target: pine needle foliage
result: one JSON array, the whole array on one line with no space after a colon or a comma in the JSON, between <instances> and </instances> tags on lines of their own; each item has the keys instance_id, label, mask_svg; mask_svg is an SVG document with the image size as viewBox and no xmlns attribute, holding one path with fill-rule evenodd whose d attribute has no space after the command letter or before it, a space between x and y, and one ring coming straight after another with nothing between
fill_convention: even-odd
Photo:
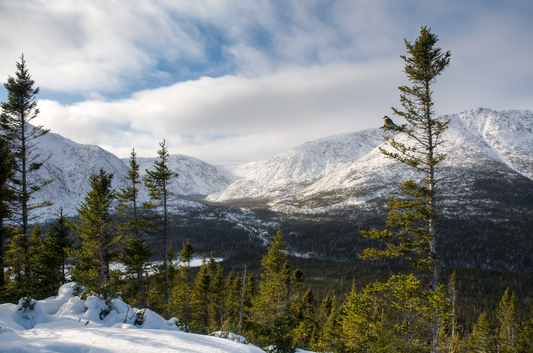
<instances>
[{"instance_id":1,"label":"pine needle foliage","mask_svg":"<svg viewBox=\"0 0 533 353\"><path fill-rule=\"evenodd\" d=\"M516 316L516 305L515 294L508 287L500 303L499 308L497 311L498 319L500 324L496 338L497 344L498 352L505 353L515 352L518 335Z\"/></svg>"},{"instance_id":2,"label":"pine needle foliage","mask_svg":"<svg viewBox=\"0 0 533 353\"><path fill-rule=\"evenodd\" d=\"M147 174L144 178L145 185L148 188L150 197L155 204L163 208L162 225L162 231L164 246L165 283L165 303L168 308L170 296L168 269L168 229L169 225L168 212L168 203L171 193L168 187L172 180L178 177L178 173L173 172L170 170L168 165L170 156L164 140L159 144L161 149L157 151L159 158L154 163L153 170L146 169ZM166 319L170 318L169 310L167 308L165 315Z\"/></svg>"},{"instance_id":3,"label":"pine needle foliage","mask_svg":"<svg viewBox=\"0 0 533 353\"><path fill-rule=\"evenodd\" d=\"M380 147L381 153L387 157L406 165L417 172L422 176L421 181L408 180L399 184L403 198L391 198L386 206L390 209L387 222L388 229L381 231L373 230L360 232L363 236L387 242L384 250L372 248L366 249L358 256L362 259L385 259L402 258L412 265L418 270L429 274L428 288L436 294L439 289L438 273L439 267L436 245L436 220L442 216L437 203L436 172L438 164L445 160L445 154L439 153L438 148L444 142L442 136L450 123L435 115L432 85L449 64L451 53L436 46L437 36L424 26L414 43L404 40L408 55L400 55L405 62L404 71L412 86L400 86L400 100L403 110L392 107L393 113L405 119L408 123L400 125L390 124L382 126L383 131L394 133L384 137L388 143L386 147ZM432 352L438 352L440 330L440 320L436 315L432 323Z\"/></svg>"},{"instance_id":4,"label":"pine needle foliage","mask_svg":"<svg viewBox=\"0 0 533 353\"><path fill-rule=\"evenodd\" d=\"M520 332L517 344L517 353L529 353L533 352L533 302L532 300L528 320L523 322L520 326Z\"/></svg>"},{"instance_id":5,"label":"pine needle foliage","mask_svg":"<svg viewBox=\"0 0 533 353\"><path fill-rule=\"evenodd\" d=\"M29 73L24 56L22 54L20 62L16 62L17 70L14 77L9 76L4 86L7 91L7 102L1 103L0 126L2 164L0 180L0 240L1 244L6 240L2 221L7 217L20 227L22 236L18 233L17 237L30 237L30 229L31 211L38 208L49 206L53 203L48 200L37 203L32 203L33 195L53 180L40 180L29 177L35 172L39 170L47 159L35 152L36 139L48 132L40 126L33 127L29 123L38 116L39 112L35 96L39 93L39 88L34 88L34 81ZM17 242L22 245L24 266L29 268L29 256L28 239ZM0 278L0 291L5 282L3 261L4 257L2 248L0 250L2 274ZM29 277L29 271L24 274Z\"/></svg>"},{"instance_id":6,"label":"pine needle foliage","mask_svg":"<svg viewBox=\"0 0 533 353\"><path fill-rule=\"evenodd\" d=\"M61 208L55 222L48 229L42 242L42 246L35 253L32 267L33 275L38 283L37 290L37 298L46 298L57 294L57 290L62 284L66 283L66 272L67 251L72 247L73 243L70 236L71 230L67 224L67 220Z\"/></svg>"},{"instance_id":7,"label":"pine needle foliage","mask_svg":"<svg viewBox=\"0 0 533 353\"><path fill-rule=\"evenodd\" d=\"M431 336L432 322L435 316L441 317L445 315L442 309L446 302L446 291L441 285L437 292L425 291L421 288L420 280L411 275L397 275L391 277L387 283L376 282L367 286L362 292L358 293L356 289L352 290L343 308L343 331L346 338L346 345L362 352L425 352L430 350L432 342L426 338Z\"/></svg>"},{"instance_id":8,"label":"pine needle foliage","mask_svg":"<svg viewBox=\"0 0 533 353\"><path fill-rule=\"evenodd\" d=\"M3 136L8 138L10 150L14 158L13 165L14 175L11 185L17 196L18 207L13 210L13 221L17 222L21 228L23 234L29 235L30 210L51 205L51 201L45 201L38 203L31 203L34 194L53 180L30 180L29 175L40 169L47 158L43 158L35 152L35 140L50 131L40 126L33 127L29 123L38 116L39 112L35 96L39 93L39 88L34 88L34 81L29 73L23 54L20 62L16 62L17 71L14 77L9 77L4 85L8 95L8 101L1 104L2 112L0 116L0 126Z\"/></svg>"},{"instance_id":9,"label":"pine needle foliage","mask_svg":"<svg viewBox=\"0 0 533 353\"><path fill-rule=\"evenodd\" d=\"M434 103L430 87L449 64L451 52L442 53L442 49L434 46L438 40L436 35L431 33L427 27L422 27L419 36L413 44L405 39L405 43L409 56L400 56L406 62L404 71L414 86L400 86L400 101L404 110L392 108L395 114L405 118L407 124L385 126L381 128L386 132L390 131L398 135L386 136L389 148L380 148L383 154L404 164L421 173L424 177L421 183L410 180L401 183L401 190L406 199L392 198L387 205L390 209L387 226L399 231L386 230L381 232L374 230L361 233L367 237L387 241L398 239L399 243L388 242L386 250L367 249L359 256L363 259L392 258L401 257L420 270L431 273L431 289L435 291L438 285L437 268L438 264L435 240L435 222L440 216L436 202L436 187L435 171L438 163L442 162L446 156L438 152L437 148L443 143L442 136L449 123L436 116L433 107ZM399 136L405 137L406 141L400 140Z\"/></svg>"},{"instance_id":10,"label":"pine needle foliage","mask_svg":"<svg viewBox=\"0 0 533 353\"><path fill-rule=\"evenodd\" d=\"M114 246L119 241L119 237L112 233L113 227L112 220L109 214L114 194L111 185L113 174L106 173L102 168L99 173L92 173L89 180L91 188L77 211L81 220L69 221L68 225L78 234L80 245L68 252L69 256L75 260L75 265L71 270L72 277L79 287L83 297L92 294L98 295L106 299L113 296L116 289L111 287L109 265L110 261L115 255Z\"/></svg>"},{"instance_id":11,"label":"pine needle foliage","mask_svg":"<svg viewBox=\"0 0 533 353\"><path fill-rule=\"evenodd\" d=\"M129 286L124 289L129 297L133 299L132 305L145 306L146 293L145 292L145 276L146 272L150 267L150 261L153 255L152 247L147 238L148 235L155 234L156 221L155 217L148 216L146 212L153 208L153 204L149 203L140 204L139 199L139 194L142 183L139 171L140 169L136 156L135 149L130 153L129 170L125 178L130 184L118 192L116 196L117 202L116 210L121 221L116 224L117 232L121 237L121 244L122 250L119 257L121 262L125 267L126 276L134 276L137 280L135 284L128 281Z\"/></svg>"},{"instance_id":12,"label":"pine needle foliage","mask_svg":"<svg viewBox=\"0 0 533 353\"><path fill-rule=\"evenodd\" d=\"M494 352L494 346L492 336L492 331L490 328L486 312L483 312L479 317L477 323L474 325L473 330L466 342L466 347L468 352L475 353L490 353Z\"/></svg>"}]
</instances>

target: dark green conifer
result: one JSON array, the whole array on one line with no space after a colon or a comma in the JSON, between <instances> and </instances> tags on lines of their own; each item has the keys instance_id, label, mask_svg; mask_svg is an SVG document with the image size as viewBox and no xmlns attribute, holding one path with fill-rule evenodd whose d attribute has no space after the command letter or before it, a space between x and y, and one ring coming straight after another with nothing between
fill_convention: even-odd
<instances>
[{"instance_id":1,"label":"dark green conifer","mask_svg":"<svg viewBox=\"0 0 533 353\"><path fill-rule=\"evenodd\" d=\"M154 206L150 203L139 205L139 193L141 185L141 180L139 172L140 167L137 162L134 148L131 153L128 173L125 178L130 183L127 187L120 190L117 194L117 204L116 209L121 222L117 223L117 231L121 236L122 251L120 255L120 261L125 267L127 276L136 276L137 283L127 283L125 290L129 292L129 296L133 301L129 305L137 305L141 307L145 307L145 286L144 282L145 272L149 269L151 259L153 254L151 245L148 242L146 236L154 232L155 224L155 220L144 213Z\"/></svg>"},{"instance_id":2,"label":"dark green conifer","mask_svg":"<svg viewBox=\"0 0 533 353\"><path fill-rule=\"evenodd\" d=\"M226 282L224 278L223 272L223 268L218 264L217 271L212 282L212 298L210 310L211 323L212 331L220 330L222 329L225 313L225 294Z\"/></svg>"},{"instance_id":3,"label":"dark green conifer","mask_svg":"<svg viewBox=\"0 0 533 353\"><path fill-rule=\"evenodd\" d=\"M192 273L190 264L193 258L195 251L194 247L188 238L187 242L182 244L182 249L179 258L180 263L179 278L173 290L172 300L169 306L173 308L179 318L181 327L188 331L191 329L192 311L191 302L192 304Z\"/></svg>"},{"instance_id":4,"label":"dark green conifer","mask_svg":"<svg viewBox=\"0 0 533 353\"><path fill-rule=\"evenodd\" d=\"M40 180L30 179L30 175L41 168L46 159L35 153L35 140L49 131L40 126L34 127L29 124L39 113L35 97L39 92L39 88L34 88L34 81L28 71L23 54L20 62L16 62L17 71L14 77L9 77L4 85L7 91L8 101L1 103L0 126L0 134L8 143L9 153L5 149L5 141L2 142L2 156L6 157L5 163L2 167L3 171L8 173L8 179L5 179L6 175L0 177L0 182L4 183L0 192L2 199L2 207L6 206L5 202L16 204L9 208L9 219L17 224L21 229L22 236L30 238L30 210L51 205L51 201L45 201L38 203L31 203L33 194L53 180ZM29 254L28 241L21 240L22 250L24 254L25 267L29 266ZM5 215L0 215L0 219L4 219ZM2 229L0 233L3 239ZM25 272L28 277L29 272Z\"/></svg>"},{"instance_id":5,"label":"dark green conifer","mask_svg":"<svg viewBox=\"0 0 533 353\"><path fill-rule=\"evenodd\" d=\"M39 293L38 297L44 298L56 295L59 287L66 282L66 268L67 252L72 246L72 240L70 237L71 230L63 213L62 207L59 212L58 217L55 222L49 228L42 243L42 247L34 254L34 264L33 269L38 285L37 289Z\"/></svg>"},{"instance_id":6,"label":"dark green conifer","mask_svg":"<svg viewBox=\"0 0 533 353\"><path fill-rule=\"evenodd\" d=\"M512 292L508 287L500 303L498 311L497 310L499 325L498 332L496 336L496 340L498 348L498 352L505 353L515 352L518 335L516 317L516 301L514 292Z\"/></svg>"},{"instance_id":7,"label":"dark green conifer","mask_svg":"<svg viewBox=\"0 0 533 353\"><path fill-rule=\"evenodd\" d=\"M439 153L438 147L443 143L442 135L450 123L435 115L432 85L449 64L451 54L448 50L445 54L436 44L438 40L436 35L431 33L429 28L422 27L419 36L414 43L404 40L408 55L401 56L405 63L405 72L412 85L399 87L402 110L391 108L395 114L405 119L408 123L399 125L387 124L381 128L386 132L398 133L392 136L386 135L387 147L380 149L383 154L408 166L421 175L421 181L409 180L401 183L401 191L405 198L391 198L388 203L389 213L387 225L391 230L361 232L366 237L388 242L385 251L372 248L365 249L359 257L366 259L394 258L401 257L418 269L429 274L428 288L436 294L439 288L438 273L439 262L437 257L436 240L438 235L436 231L436 221L441 215L436 201L437 191L436 186L437 180L436 171L438 164L445 159L445 154ZM432 345L431 352L437 352L439 342L441 317L434 317L432 324L431 337ZM408 141L401 141L405 137Z\"/></svg>"},{"instance_id":8,"label":"dark green conifer","mask_svg":"<svg viewBox=\"0 0 533 353\"><path fill-rule=\"evenodd\" d=\"M207 262L204 254L202 266L201 266L194 283L192 294L192 300L191 304L192 308L192 312L191 325L197 333L207 334L211 320L210 314L211 296L211 291L212 279L208 262Z\"/></svg>"},{"instance_id":9,"label":"dark green conifer","mask_svg":"<svg viewBox=\"0 0 533 353\"><path fill-rule=\"evenodd\" d=\"M484 311L479 317L477 323L474 325L473 330L469 337L466 343L467 351L473 353L490 353L494 351L494 347L492 337L492 335L489 323L487 319L487 315Z\"/></svg>"},{"instance_id":10,"label":"dark green conifer","mask_svg":"<svg viewBox=\"0 0 533 353\"><path fill-rule=\"evenodd\" d=\"M19 206L14 212L14 220L20 225L22 233L29 236L29 216L30 210L51 205L50 200L35 204L31 204L33 194L53 180L46 180L31 181L28 176L42 167L44 158L35 153L35 140L49 131L44 129L40 126L34 127L29 124L39 113L35 96L39 93L39 88L34 88L34 81L28 71L23 54L20 62L16 62L17 71L14 77L8 77L7 83L4 84L8 95L8 101L1 104L2 112L0 116L0 126L3 136L9 138L9 147L14 158L13 169L15 173L12 185L16 194Z\"/></svg>"},{"instance_id":11,"label":"dark green conifer","mask_svg":"<svg viewBox=\"0 0 533 353\"><path fill-rule=\"evenodd\" d=\"M83 296L93 293L101 296L107 299L114 294L115 288L110 287L110 279L109 264L112 257L116 254L113 248L120 238L113 234L112 220L109 214L114 194L111 185L113 174L106 173L102 168L99 173L92 173L89 180L91 188L78 210L80 220L67 223L77 233L81 244L67 253L75 260L75 265L71 271L73 279L79 286Z\"/></svg>"},{"instance_id":12,"label":"dark green conifer","mask_svg":"<svg viewBox=\"0 0 533 353\"><path fill-rule=\"evenodd\" d=\"M146 169L147 174L144 178L145 184L149 190L151 199L159 206L163 207L162 227L162 231L164 247L165 283L165 300L167 307L169 304L170 294L168 270L168 229L169 225L168 212L168 201L171 193L168 187L172 180L178 177L177 173L171 171L168 166L169 158L169 154L164 141L160 145L161 148L158 152L159 159L154 162L153 170ZM168 308L165 313L166 320L171 317Z\"/></svg>"},{"instance_id":13,"label":"dark green conifer","mask_svg":"<svg viewBox=\"0 0 533 353\"><path fill-rule=\"evenodd\" d=\"M533 300L531 303L529 319L520 325L518 342L517 343L517 353L533 353Z\"/></svg>"},{"instance_id":14,"label":"dark green conifer","mask_svg":"<svg viewBox=\"0 0 533 353\"><path fill-rule=\"evenodd\" d=\"M291 273L290 264L286 261L287 249L281 233L279 230L270 243L267 254L263 256L261 278L258 294L253 300L250 319L254 326L254 335L260 345L276 344L280 350L283 345L283 351L294 348L295 310L295 306L301 298L301 282L305 276L299 269ZM290 349L285 345L290 341L292 345ZM293 329L284 332L289 326Z\"/></svg>"}]
</instances>

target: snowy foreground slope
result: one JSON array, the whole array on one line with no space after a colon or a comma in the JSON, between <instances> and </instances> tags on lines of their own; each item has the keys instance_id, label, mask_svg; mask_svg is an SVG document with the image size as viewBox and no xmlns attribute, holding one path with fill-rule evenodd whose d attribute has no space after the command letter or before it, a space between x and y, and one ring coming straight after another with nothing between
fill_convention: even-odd
<instances>
[{"instance_id":1,"label":"snowy foreground slope","mask_svg":"<svg viewBox=\"0 0 533 353\"><path fill-rule=\"evenodd\" d=\"M44 218L50 217L57 213L59 207L63 207L66 213L71 216L76 214L76 209L89 191L89 176L103 168L106 172L114 174L112 187L117 190L127 186L127 181L124 177L128 171L129 164L127 159L123 160L95 145L89 145L79 144L57 134L51 132L36 140L35 154L39 154L41 159L49 158L40 169L31 176L39 180L55 179L55 180L36 194L35 203L50 199L54 204L53 206L38 210L44 214ZM232 183L214 167L195 158L181 155L170 155L170 169L180 175L175 181L170 184L170 190L176 197L171 200L171 204L177 207L203 207L198 203L185 200L189 198L198 198L220 190ZM152 167L154 158L139 158L141 176L145 174L145 169ZM141 190L141 201L148 201L148 196L146 190Z\"/></svg>"},{"instance_id":2,"label":"snowy foreground slope","mask_svg":"<svg viewBox=\"0 0 533 353\"><path fill-rule=\"evenodd\" d=\"M59 296L36 302L33 310L18 310L22 304L0 304L0 352L77 352L100 353L137 352L161 353L166 352L210 352L219 353L230 352L243 353L264 352L259 348L250 344L244 344L221 338L181 332L175 324L176 319L166 320L148 309L145 314L145 322L138 326L134 324L133 309L120 300L113 300L111 313L101 321L99 315L104 305L103 301L95 297L90 297L83 301L73 295L73 282L60 287Z\"/></svg>"}]
</instances>

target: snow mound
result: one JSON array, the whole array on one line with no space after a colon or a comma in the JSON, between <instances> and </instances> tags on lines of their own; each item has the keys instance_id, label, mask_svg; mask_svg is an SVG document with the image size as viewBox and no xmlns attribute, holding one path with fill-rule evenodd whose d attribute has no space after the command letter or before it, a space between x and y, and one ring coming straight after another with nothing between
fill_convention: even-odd
<instances>
[{"instance_id":1,"label":"snow mound","mask_svg":"<svg viewBox=\"0 0 533 353\"><path fill-rule=\"evenodd\" d=\"M252 345L244 345L235 341L181 332L177 325L178 319L174 318L166 320L156 313L147 309L141 310L135 309L118 299L107 302L95 296L90 296L85 301L73 295L74 283L67 283L60 288L57 296L38 301L23 297L18 304L0 304L0 352L84 352L93 353L146 352L154 353L183 351L188 352L213 352L217 353L236 352L263 352L259 348ZM138 321L139 316L144 320Z\"/></svg>"}]
</instances>

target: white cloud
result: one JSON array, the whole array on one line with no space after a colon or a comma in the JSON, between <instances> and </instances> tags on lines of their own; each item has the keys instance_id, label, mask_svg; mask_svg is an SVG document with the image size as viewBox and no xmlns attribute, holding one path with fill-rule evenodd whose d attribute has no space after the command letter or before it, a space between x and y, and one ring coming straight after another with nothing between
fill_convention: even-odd
<instances>
[{"instance_id":1,"label":"white cloud","mask_svg":"<svg viewBox=\"0 0 533 353\"><path fill-rule=\"evenodd\" d=\"M0 31L0 76L5 77L13 72L14 62L24 52L34 78L41 86L54 90L67 91L76 93L96 90L106 92L125 90L125 85L145 70L152 74L156 71L157 61L161 56L170 60L182 57L204 60L203 46L195 39L198 35L195 28L186 22L176 21L165 9L154 2L141 0L133 2L57 0L27 1L21 0L0 2L0 15L3 31Z\"/></svg>"},{"instance_id":2,"label":"white cloud","mask_svg":"<svg viewBox=\"0 0 533 353\"><path fill-rule=\"evenodd\" d=\"M166 138L173 153L183 153L213 162L264 159L307 140L378 125L391 106L399 106L396 86L407 83L402 73L403 64L399 56L405 52L403 39L415 40L421 25L429 25L440 38L439 46L452 51L451 64L434 87L438 113L453 113L482 106L493 109L531 109L533 66L529 63L533 53L530 36L533 26L527 17L533 6L530 1L501 2L463 1L430 2L421 0L336 1L332 2L310 1L162 0L113 1L91 0L5 0L0 2L0 77L13 76L15 60L24 52L32 75L41 88L85 96L90 100L70 105L41 100L40 124L78 142L98 144L126 158L134 145L141 155L154 155L160 140ZM112 93L118 92L129 99L111 100ZM196 78L185 82L178 75ZM159 87L142 91L139 87Z\"/></svg>"},{"instance_id":3,"label":"white cloud","mask_svg":"<svg viewBox=\"0 0 533 353\"><path fill-rule=\"evenodd\" d=\"M167 87L137 92L130 99L108 102L94 100L63 106L53 101L41 101L39 105L41 110L38 123L78 142L98 144L125 157L134 146L140 155L154 155L159 141L166 139L172 153L184 153L210 162L245 161L268 158L274 154L306 141L333 134L357 130L379 125L383 114L388 114L390 106L397 100L396 86L402 83L401 65L382 61L371 64L336 64L327 66L306 68L298 67L283 70L271 75L254 78L239 76L226 76L218 78L208 78L180 83Z\"/></svg>"}]
</instances>

